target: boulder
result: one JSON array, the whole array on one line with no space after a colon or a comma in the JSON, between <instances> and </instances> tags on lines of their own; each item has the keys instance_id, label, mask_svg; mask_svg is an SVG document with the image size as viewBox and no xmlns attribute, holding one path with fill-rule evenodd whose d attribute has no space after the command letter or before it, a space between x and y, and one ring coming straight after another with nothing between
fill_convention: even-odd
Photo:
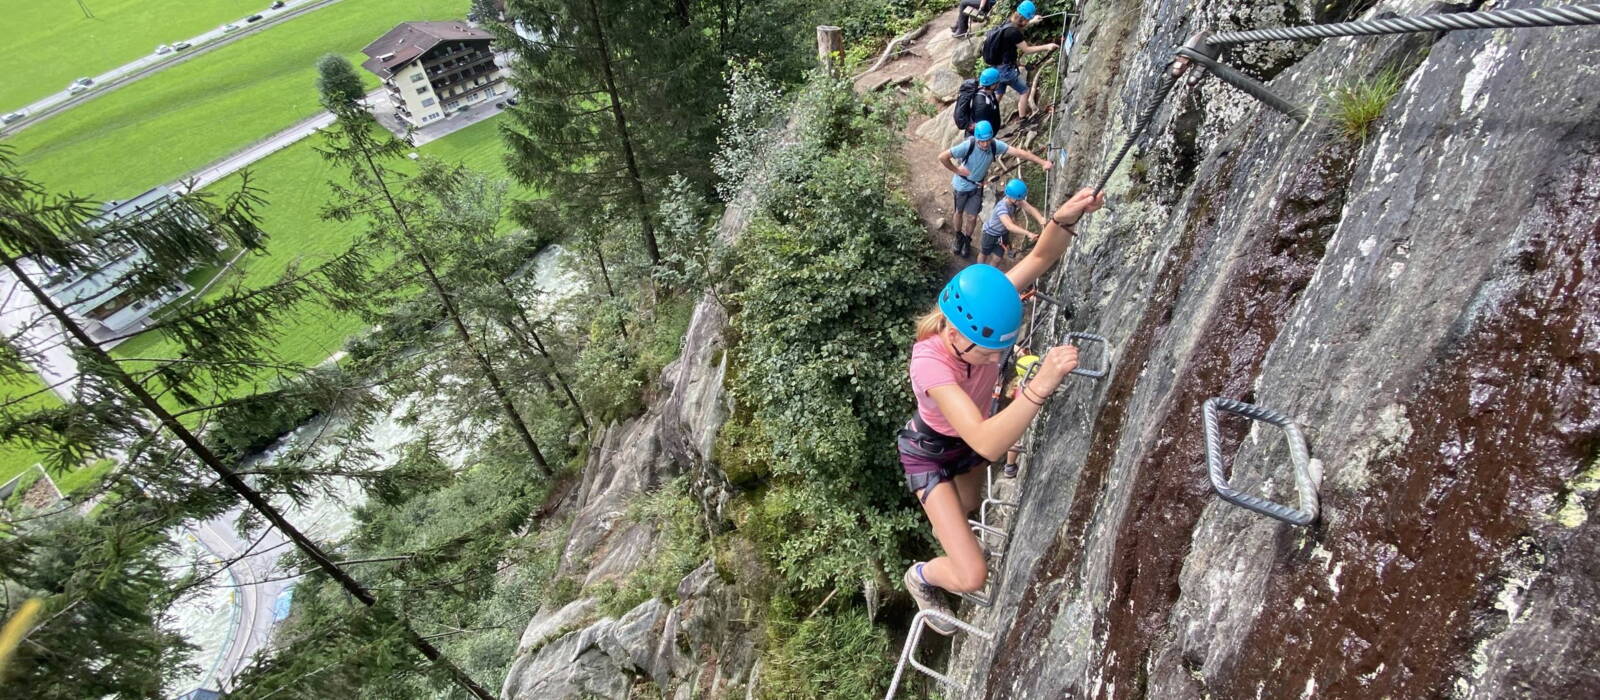
<instances>
[{"instance_id":1,"label":"boulder","mask_svg":"<svg viewBox=\"0 0 1600 700\"><path fill-rule=\"evenodd\" d=\"M939 65L928 70L923 77L923 83L925 91L931 98L941 103L952 103L956 97L963 79L963 77L947 66Z\"/></svg>"},{"instance_id":2,"label":"boulder","mask_svg":"<svg viewBox=\"0 0 1600 700\"><path fill-rule=\"evenodd\" d=\"M939 146L941 150L957 143L963 137L960 131L954 124L954 105L950 105L918 127L915 132L918 137L930 141Z\"/></svg>"}]
</instances>

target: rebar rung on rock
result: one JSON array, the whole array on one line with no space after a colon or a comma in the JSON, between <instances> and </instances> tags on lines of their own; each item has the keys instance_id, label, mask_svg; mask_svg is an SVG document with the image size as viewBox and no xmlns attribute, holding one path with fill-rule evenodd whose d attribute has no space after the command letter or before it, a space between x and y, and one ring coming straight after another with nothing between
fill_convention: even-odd
<instances>
[{"instance_id":1,"label":"rebar rung on rock","mask_svg":"<svg viewBox=\"0 0 1600 700\"><path fill-rule=\"evenodd\" d=\"M962 689L949 677L933 670L915 659L914 652L924 630L928 628L927 619L934 618L954 626L958 630L972 635L985 641L993 641L992 635L948 614L933 610L924 610L917 613L912 620L910 632L906 640L889 689L885 696L885 700L892 700L897 691L906 666L908 665L954 691L960 692Z\"/></svg>"},{"instance_id":2,"label":"rebar rung on rock","mask_svg":"<svg viewBox=\"0 0 1600 700\"><path fill-rule=\"evenodd\" d=\"M1310 458L1304 437L1296 424L1288 417L1276 411L1230 399L1215 397L1205 401L1203 409L1206 455L1210 482L1217 494L1227 502L1294 525L1307 526L1316 519L1319 509L1318 490L1321 474ZM1241 492L1231 486L1225 474L1222 456L1218 411L1224 411L1281 427L1285 433L1293 467L1299 507L1293 508Z\"/></svg>"}]
</instances>

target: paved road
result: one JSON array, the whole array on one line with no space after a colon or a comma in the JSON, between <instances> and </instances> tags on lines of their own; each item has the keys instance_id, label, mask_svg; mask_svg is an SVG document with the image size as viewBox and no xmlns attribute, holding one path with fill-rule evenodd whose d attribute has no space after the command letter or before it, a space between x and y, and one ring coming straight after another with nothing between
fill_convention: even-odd
<instances>
[{"instance_id":1,"label":"paved road","mask_svg":"<svg viewBox=\"0 0 1600 700\"><path fill-rule=\"evenodd\" d=\"M241 18L233 22L241 28L232 32L225 32L219 27L186 40L192 44L191 48L162 55L150 54L96 76L91 76L95 82L88 91L73 96L64 89L26 106L21 110L28 116L22 120L2 127L5 134L13 134L41 122L70 108L134 82L260 31L264 28L331 4L339 0L286 0L285 7L276 10L264 9L260 11L264 18L248 25Z\"/></svg>"},{"instance_id":2,"label":"paved road","mask_svg":"<svg viewBox=\"0 0 1600 700\"><path fill-rule=\"evenodd\" d=\"M220 559L227 560L243 555L248 550L253 553L230 566L239 608L238 621L212 677L205 680L204 685L211 688L227 687L234 676L247 666L252 656L269 642L275 621L273 613L277 596L294 582L288 580L267 580L283 577L277 566L278 559L292 548L278 530L269 528L259 543L239 539L232 526L239 514L237 510L195 526L190 530L205 548Z\"/></svg>"}]
</instances>

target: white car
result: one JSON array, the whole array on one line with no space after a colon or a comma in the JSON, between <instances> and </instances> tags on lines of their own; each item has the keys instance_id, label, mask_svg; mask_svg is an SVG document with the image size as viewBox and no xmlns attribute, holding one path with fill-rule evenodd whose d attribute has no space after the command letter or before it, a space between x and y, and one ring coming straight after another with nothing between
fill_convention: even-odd
<instances>
[{"instance_id":1,"label":"white car","mask_svg":"<svg viewBox=\"0 0 1600 700\"><path fill-rule=\"evenodd\" d=\"M164 44L157 46L154 52L157 55L163 55L169 53L173 51L173 48L169 45Z\"/></svg>"},{"instance_id":2,"label":"white car","mask_svg":"<svg viewBox=\"0 0 1600 700\"><path fill-rule=\"evenodd\" d=\"M224 33L226 33L238 30L240 28L238 24L231 23L223 26L221 29Z\"/></svg>"},{"instance_id":3,"label":"white car","mask_svg":"<svg viewBox=\"0 0 1600 700\"><path fill-rule=\"evenodd\" d=\"M193 45L187 41L179 41L172 45L172 49L176 51L181 51L189 48Z\"/></svg>"},{"instance_id":4,"label":"white car","mask_svg":"<svg viewBox=\"0 0 1600 700\"><path fill-rule=\"evenodd\" d=\"M67 91L70 95L77 95L87 91L89 89L87 85L75 84L69 87Z\"/></svg>"},{"instance_id":5,"label":"white car","mask_svg":"<svg viewBox=\"0 0 1600 700\"><path fill-rule=\"evenodd\" d=\"M87 87L93 84L93 79L89 77L81 77L74 81L71 85L78 86L82 86Z\"/></svg>"},{"instance_id":6,"label":"white car","mask_svg":"<svg viewBox=\"0 0 1600 700\"><path fill-rule=\"evenodd\" d=\"M27 115L26 111L19 111L21 110L4 115L0 120L0 122L7 124L13 123L26 117Z\"/></svg>"}]
</instances>

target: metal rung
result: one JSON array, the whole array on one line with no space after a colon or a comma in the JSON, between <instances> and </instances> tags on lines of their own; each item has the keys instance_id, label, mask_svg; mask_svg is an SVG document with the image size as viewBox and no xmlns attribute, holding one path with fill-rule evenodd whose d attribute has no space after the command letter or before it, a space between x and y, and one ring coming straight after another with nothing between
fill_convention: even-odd
<instances>
[{"instance_id":1,"label":"metal rung","mask_svg":"<svg viewBox=\"0 0 1600 700\"><path fill-rule=\"evenodd\" d=\"M1070 332L1066 335L1068 340L1076 340L1099 344L1102 348L1101 367L1097 369L1089 369L1080 367L1074 369L1069 373L1095 379L1104 377L1108 368L1109 358L1109 344L1105 337L1098 334L1083 332ZM1021 383L1025 386L1035 375L1042 362L1034 362L1029 368ZM1074 345L1081 345L1081 343L1074 343ZM1062 388L1058 385L1057 390Z\"/></svg>"},{"instance_id":2,"label":"metal rung","mask_svg":"<svg viewBox=\"0 0 1600 700\"><path fill-rule=\"evenodd\" d=\"M928 629L927 618L934 618L952 625L959 631L965 632L985 641L993 641L992 635L948 614L933 610L922 610L913 617L910 632L906 640L889 689L885 696L885 700L892 700L897 691L906 666L908 665L954 691L960 692L962 689L949 677L931 669L915 659L914 654L916 647L920 641L923 630Z\"/></svg>"},{"instance_id":3,"label":"metal rung","mask_svg":"<svg viewBox=\"0 0 1600 700\"><path fill-rule=\"evenodd\" d=\"M1298 427L1288 416L1273 410L1221 397L1215 397L1205 401L1203 414L1208 475L1213 488L1224 501L1297 526L1307 526L1316 519L1319 511L1318 489L1321 477L1320 462L1310 459L1305 439ZM1295 478L1295 484L1298 500L1298 509L1244 493L1233 488L1225 475L1221 452L1218 411L1225 411L1283 428L1288 445Z\"/></svg>"},{"instance_id":4,"label":"metal rung","mask_svg":"<svg viewBox=\"0 0 1600 700\"><path fill-rule=\"evenodd\" d=\"M1105 376L1109 350L1106 339L1102 335L1084 332L1069 332L1067 335L1068 339L1081 340L1097 343L1101 346L1102 351L1101 360L1101 367L1097 369L1086 369L1081 366L1072 370L1072 374L1093 378L1100 378Z\"/></svg>"},{"instance_id":5,"label":"metal rung","mask_svg":"<svg viewBox=\"0 0 1600 700\"><path fill-rule=\"evenodd\" d=\"M1002 501L994 498L986 498L980 505L980 521L987 526L988 522L987 509L991 504L997 507L1003 506L1008 507L1015 508L1021 505L1017 502Z\"/></svg>"}]
</instances>

